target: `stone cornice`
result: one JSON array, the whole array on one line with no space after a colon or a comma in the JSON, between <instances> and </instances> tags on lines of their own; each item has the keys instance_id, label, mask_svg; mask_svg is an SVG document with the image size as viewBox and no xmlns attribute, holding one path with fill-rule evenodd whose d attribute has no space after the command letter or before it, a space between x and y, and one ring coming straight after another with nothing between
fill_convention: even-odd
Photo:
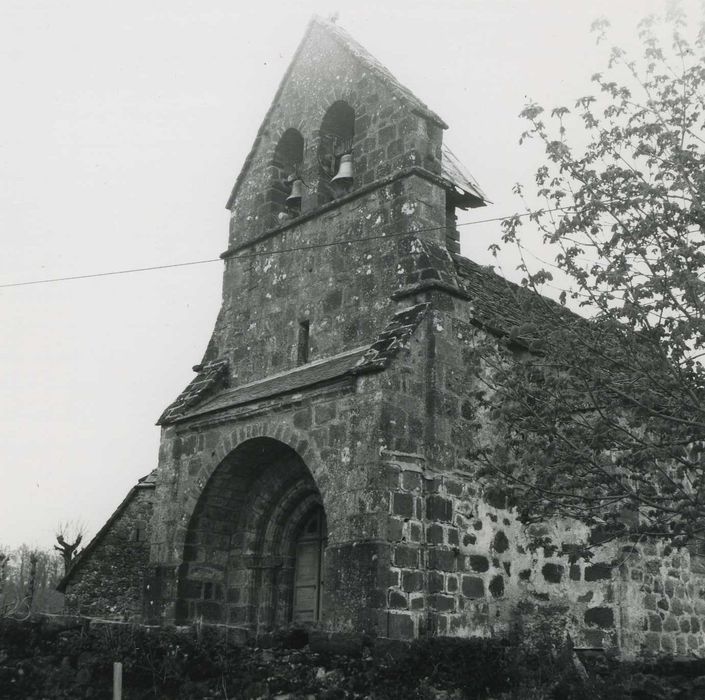
<instances>
[{"instance_id":1,"label":"stone cornice","mask_svg":"<svg viewBox=\"0 0 705 700\"><path fill-rule=\"evenodd\" d=\"M302 214L296 218L256 236L250 240L230 247L219 256L225 260L234 256L238 253L270 239L285 231L301 225L312 219L342 206L380 188L385 187L394 182L413 176L418 176L449 191L455 192L456 186L450 181L419 166L411 166L361 187L348 194Z\"/></svg>"}]
</instances>

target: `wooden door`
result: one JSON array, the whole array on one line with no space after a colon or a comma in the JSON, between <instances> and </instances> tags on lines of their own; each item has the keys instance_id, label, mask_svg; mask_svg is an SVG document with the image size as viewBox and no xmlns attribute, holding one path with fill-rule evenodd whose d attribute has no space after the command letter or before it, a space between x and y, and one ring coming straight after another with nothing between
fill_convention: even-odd
<instances>
[{"instance_id":1,"label":"wooden door","mask_svg":"<svg viewBox=\"0 0 705 700\"><path fill-rule=\"evenodd\" d=\"M296 546L293 611L292 617L294 622L315 622L320 618L321 606L323 553L326 541L325 520L323 512L319 510L309 517L305 523Z\"/></svg>"}]
</instances>

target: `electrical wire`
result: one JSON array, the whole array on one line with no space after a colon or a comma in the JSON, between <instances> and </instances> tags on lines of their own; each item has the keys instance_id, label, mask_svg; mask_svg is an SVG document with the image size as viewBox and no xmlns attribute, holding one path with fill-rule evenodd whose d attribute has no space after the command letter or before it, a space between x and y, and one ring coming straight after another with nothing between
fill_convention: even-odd
<instances>
[{"instance_id":1,"label":"electrical wire","mask_svg":"<svg viewBox=\"0 0 705 700\"><path fill-rule=\"evenodd\" d=\"M79 280L153 271L219 262L223 259L217 258L128 269L51 278L31 280L22 282L6 283L0 284L0 288L8 288ZM447 226L422 228L393 233L383 233L378 235L349 239L344 239L323 243L279 249L266 252L259 252L230 256L226 260L240 260L315 249L375 240L405 236L419 233L446 230ZM575 209L578 205L567 206L544 209L537 212L527 212L498 217L489 218L456 224L456 228L504 221L514 218L521 218L533 215Z\"/></svg>"},{"instance_id":2,"label":"electrical wire","mask_svg":"<svg viewBox=\"0 0 705 700\"><path fill-rule=\"evenodd\" d=\"M222 261L221 257L217 258L120 270L61 277L31 280L22 282L6 283L0 284L0 288L7 288L87 279L152 271L218 262ZM233 256L226 259L231 260L239 260L314 249L367 241L398 237L412 234L442 230L449 228L446 226L433 227L417 229L394 233L385 233L377 235L352 239L345 239L324 243L282 249L265 252L252 253ZM457 224L455 228L503 221L516 217L523 217L530 216L532 212L490 218ZM549 212L576 208L574 206L541 210L545 213Z\"/></svg>"}]
</instances>

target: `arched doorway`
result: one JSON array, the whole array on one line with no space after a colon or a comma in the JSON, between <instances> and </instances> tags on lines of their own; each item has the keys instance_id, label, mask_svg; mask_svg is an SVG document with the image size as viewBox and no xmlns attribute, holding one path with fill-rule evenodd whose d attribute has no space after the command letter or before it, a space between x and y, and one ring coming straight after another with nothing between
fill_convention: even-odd
<instances>
[{"instance_id":1,"label":"arched doorway","mask_svg":"<svg viewBox=\"0 0 705 700\"><path fill-rule=\"evenodd\" d=\"M179 573L177 604L177 624L200 618L208 622L231 624L263 631L288 625L293 621L308 622L320 619L321 606L323 551L326 539L326 520L321 495L310 471L297 453L285 444L271 438L257 438L244 442L225 458L206 483L189 523L183 561ZM310 608L295 608L295 587L301 580L301 600L314 600ZM318 572L309 583L310 571Z\"/></svg>"},{"instance_id":2,"label":"arched doorway","mask_svg":"<svg viewBox=\"0 0 705 700\"><path fill-rule=\"evenodd\" d=\"M327 538L327 529L323 509L318 507L305 519L295 546L294 583L293 588L292 621L296 623L309 623L316 622L321 618L324 580L323 575L324 569L323 565L325 549Z\"/></svg>"}]
</instances>

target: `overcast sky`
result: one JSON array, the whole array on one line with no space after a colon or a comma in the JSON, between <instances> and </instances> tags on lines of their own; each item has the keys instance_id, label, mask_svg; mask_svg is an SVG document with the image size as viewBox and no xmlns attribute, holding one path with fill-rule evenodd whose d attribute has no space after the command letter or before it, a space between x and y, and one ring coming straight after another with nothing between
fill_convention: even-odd
<instances>
[{"instance_id":1,"label":"overcast sky","mask_svg":"<svg viewBox=\"0 0 705 700\"><path fill-rule=\"evenodd\" d=\"M529 97L552 107L591 92L590 75L605 66L605 49L596 47L588 28L597 15L609 16L620 44L632 44L638 19L662 3L632 0L497 2L462 0L356 0L346 3L300 0L284 2L192 1L1 0L0 7L0 241L0 284L216 258L226 248L228 217L224 205L265 112L311 15L340 11L339 23L451 125L444 137L493 201L490 207L467 214L464 222L509 214L521 207L510 191L515 181L529 181L541 154L517 143L522 127L518 114ZM222 265L217 263L112 277L0 289L0 471L0 544L49 547L58 522L81 519L92 536L136 481L156 467L159 433L154 421L192 378L191 366L201 359L219 308ZM463 253L483 263L492 262L486 250L500 232L497 223L462 227Z\"/></svg>"}]
</instances>

